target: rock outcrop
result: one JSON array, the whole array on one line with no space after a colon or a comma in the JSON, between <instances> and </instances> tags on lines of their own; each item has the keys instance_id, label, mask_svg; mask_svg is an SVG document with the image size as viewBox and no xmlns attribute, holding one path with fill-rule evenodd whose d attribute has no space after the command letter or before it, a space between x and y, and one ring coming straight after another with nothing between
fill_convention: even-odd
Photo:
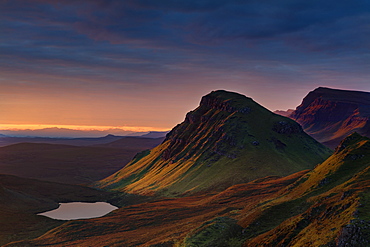
<instances>
[{"instance_id":1,"label":"rock outcrop","mask_svg":"<svg viewBox=\"0 0 370 247\"><path fill-rule=\"evenodd\" d=\"M362 135L370 137L370 93L366 92L342 90L319 87L307 95L303 100L301 104L297 107L295 111L288 116L300 123L305 131L319 141L332 148L336 147L342 139L355 131Z\"/></svg>"},{"instance_id":2,"label":"rock outcrop","mask_svg":"<svg viewBox=\"0 0 370 247\"><path fill-rule=\"evenodd\" d=\"M358 247L369 246L370 244L370 239L367 232L369 231L370 227L370 223L369 221L361 220L354 220L354 221L347 225L343 227L338 238L336 242L336 247Z\"/></svg>"}]
</instances>

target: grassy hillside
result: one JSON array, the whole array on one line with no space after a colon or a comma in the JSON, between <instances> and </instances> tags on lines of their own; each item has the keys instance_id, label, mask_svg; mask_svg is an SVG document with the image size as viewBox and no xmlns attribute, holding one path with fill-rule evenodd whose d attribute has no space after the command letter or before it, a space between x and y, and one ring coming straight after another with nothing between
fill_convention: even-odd
<instances>
[{"instance_id":1,"label":"grassy hillside","mask_svg":"<svg viewBox=\"0 0 370 247\"><path fill-rule=\"evenodd\" d=\"M247 205L255 205L262 200L272 199L276 192L295 181L306 172L301 172L285 178L270 177L246 184L236 185L220 193L202 194L181 198L168 198L158 199L153 201L121 208L104 217L94 219L69 221L36 239L10 244L8 246L91 246L199 246L208 246L201 244L210 239L204 240L199 236L204 228L213 223L229 228L220 233L221 227L209 237L217 235L220 244L232 242L227 236L240 237L242 229L237 223L237 218L241 211ZM192 235L198 235L197 240L192 239ZM231 229L230 235L224 235ZM241 244L242 239L236 239ZM194 242L198 245L190 245ZM219 245L224 247L231 245Z\"/></svg>"},{"instance_id":2,"label":"grassy hillside","mask_svg":"<svg viewBox=\"0 0 370 247\"><path fill-rule=\"evenodd\" d=\"M245 246L366 246L370 246L370 231L369 211L367 206L369 195L370 179L370 139L354 134L345 139L330 158L293 184L282 191L283 195L250 211L245 213L243 219L239 221L240 225L245 227L246 239Z\"/></svg>"},{"instance_id":3,"label":"grassy hillside","mask_svg":"<svg viewBox=\"0 0 370 247\"><path fill-rule=\"evenodd\" d=\"M354 134L345 139L330 158L288 186L277 191L273 195L273 199L265 197L256 203L250 203L231 218L222 220L215 218L198 231L187 236L182 242L182 246L294 246L312 246L316 247L331 246L370 246L370 219L368 206L370 187L370 139ZM221 238L219 234L221 230L224 232ZM224 244L216 244L222 240Z\"/></svg>"},{"instance_id":4,"label":"grassy hillside","mask_svg":"<svg viewBox=\"0 0 370 247\"><path fill-rule=\"evenodd\" d=\"M286 177L271 176L255 180L245 184L234 185L219 193L201 193L186 197L176 198L163 198L144 203L123 207L103 218L67 222L49 231L38 238L9 244L8 247L23 246L145 246L203 247L274 246L280 247L299 246L321 247L326 246L349 246L357 247L370 246L370 210L369 206L370 196L370 139L354 134L344 140L333 155L310 171L302 171Z\"/></svg>"},{"instance_id":5,"label":"grassy hillside","mask_svg":"<svg viewBox=\"0 0 370 247\"><path fill-rule=\"evenodd\" d=\"M239 94L223 91L215 91L203 97L199 107L187 114L185 121L174 128L167 136L163 143L150 151L144 152L138 155L125 167L111 176L97 183L97 187L141 194L157 194L174 196L188 192L195 192L215 189L222 190L234 184L246 182L269 175L284 176L302 170L312 168L330 155L330 151L303 132L300 126L290 119L277 115L262 107L251 99Z\"/></svg>"}]
</instances>

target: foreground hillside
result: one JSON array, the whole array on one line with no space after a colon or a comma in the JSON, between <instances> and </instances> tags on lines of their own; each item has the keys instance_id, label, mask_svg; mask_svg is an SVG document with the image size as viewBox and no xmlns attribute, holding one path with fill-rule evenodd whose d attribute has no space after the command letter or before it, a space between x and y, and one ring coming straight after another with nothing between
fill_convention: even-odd
<instances>
[{"instance_id":1,"label":"foreground hillside","mask_svg":"<svg viewBox=\"0 0 370 247\"><path fill-rule=\"evenodd\" d=\"M257 246L308 246L312 247L333 246L342 247L346 246L357 247L370 246L370 140L355 133L342 141L333 155L310 171L302 171L283 178L275 177L267 177L244 184L235 185L219 193L200 194L188 197L163 199L121 208L107 216L97 219L69 221L51 230L37 239L12 243L6 246L139 246L187 246L214 246L218 247Z\"/></svg>"},{"instance_id":2,"label":"foreground hillside","mask_svg":"<svg viewBox=\"0 0 370 247\"><path fill-rule=\"evenodd\" d=\"M244 227L248 237L245 246L366 246L370 246L370 216L369 212L370 178L370 139L354 133L341 142L334 154L321 164L291 185L282 190L280 196L275 199L248 211L239 222ZM276 219L273 223L268 218Z\"/></svg>"},{"instance_id":3,"label":"foreground hillside","mask_svg":"<svg viewBox=\"0 0 370 247\"><path fill-rule=\"evenodd\" d=\"M172 198L165 198L146 203L123 207L102 218L70 221L51 230L39 238L10 244L6 247L25 246L122 246L239 246L244 242L241 234L243 229L237 222L241 211L248 205L252 206L261 201L274 198L274 194L300 177L304 172L285 178L270 177L246 184L236 185L219 194L204 194L176 199ZM211 230L210 235L201 233L207 227L217 226L215 230ZM207 245L203 237L198 235L208 236L215 245ZM233 237L238 245L233 245ZM229 241L232 245L228 245Z\"/></svg>"},{"instance_id":4,"label":"foreground hillside","mask_svg":"<svg viewBox=\"0 0 370 247\"><path fill-rule=\"evenodd\" d=\"M203 97L198 108L188 113L184 122L175 127L167 136L163 143L154 149L138 154L126 167L96 184L99 188L112 189L132 193L150 195L155 193L163 195L175 196L184 193L211 190L222 190L232 185L250 181L262 177L270 175L284 176L305 169L310 169L329 156L331 151L302 131L301 127L295 122L290 119L277 115L262 107L251 99L239 94L220 90L211 93Z\"/></svg>"},{"instance_id":5,"label":"foreground hillside","mask_svg":"<svg viewBox=\"0 0 370 247\"><path fill-rule=\"evenodd\" d=\"M55 144L45 143L21 143L0 147L0 173L8 174L28 178L40 179L49 181L73 184L87 184L105 178L120 169L132 159L137 152L152 148L160 144L164 140L161 138L143 138L131 137L119 138L112 136L108 136L104 138L90 138L62 140L76 145ZM95 145L93 146L75 146L83 144ZM29 138L25 140L33 140L33 138ZM47 141L45 138L41 141ZM50 139L56 141L59 139ZM38 141L37 137L34 141ZM100 143L103 141L107 143Z\"/></svg>"},{"instance_id":6,"label":"foreground hillside","mask_svg":"<svg viewBox=\"0 0 370 247\"><path fill-rule=\"evenodd\" d=\"M343 90L334 89L319 87L311 92L305 97L300 105L288 116L301 124L305 131L319 141L332 148L335 148L343 138L356 131L362 135L370 137L370 93L366 92Z\"/></svg>"}]
</instances>

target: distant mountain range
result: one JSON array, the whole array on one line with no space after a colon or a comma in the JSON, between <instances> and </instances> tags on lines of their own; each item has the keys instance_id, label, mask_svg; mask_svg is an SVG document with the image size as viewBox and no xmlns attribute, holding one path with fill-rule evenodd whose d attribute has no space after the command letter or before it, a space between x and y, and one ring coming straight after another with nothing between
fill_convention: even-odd
<instances>
[{"instance_id":1,"label":"distant mountain range","mask_svg":"<svg viewBox=\"0 0 370 247\"><path fill-rule=\"evenodd\" d=\"M150 138L158 138L165 137L169 132L170 131L160 132L156 131L152 131L143 135L141 135L141 137Z\"/></svg>"},{"instance_id":2,"label":"distant mountain range","mask_svg":"<svg viewBox=\"0 0 370 247\"><path fill-rule=\"evenodd\" d=\"M332 148L335 148L343 138L356 131L362 135L370 137L370 93L368 92L342 90L319 87L308 94L303 100L301 104L292 112L288 116L301 124L304 130L318 141ZM282 115L288 115L281 112L276 112Z\"/></svg>"},{"instance_id":3,"label":"distant mountain range","mask_svg":"<svg viewBox=\"0 0 370 247\"><path fill-rule=\"evenodd\" d=\"M330 151L305 133L298 124L290 119L277 115L262 107L251 99L239 94L220 90L211 93L203 97L198 108L186 115L185 121L174 128L166 137L163 143L150 151L146 151L139 154L125 167L111 176L99 182L98 187L103 188L116 189L130 193L149 194L156 192L168 195L176 195L188 192L194 192L215 189L224 189L234 184L246 182L269 175L287 175L300 170L313 168L317 164L330 155Z\"/></svg>"},{"instance_id":4,"label":"distant mountain range","mask_svg":"<svg viewBox=\"0 0 370 247\"><path fill-rule=\"evenodd\" d=\"M275 113L282 116L289 117L289 115L291 115L294 110L293 109L289 109L285 111L283 110L277 110L273 112Z\"/></svg>"},{"instance_id":5,"label":"distant mountain range","mask_svg":"<svg viewBox=\"0 0 370 247\"><path fill-rule=\"evenodd\" d=\"M121 136L107 135L103 137L89 138L62 138L40 137L16 137L4 136L0 137L0 147L19 143L39 143L60 144L80 146L87 146L92 145L105 144L125 137Z\"/></svg>"},{"instance_id":6,"label":"distant mountain range","mask_svg":"<svg viewBox=\"0 0 370 247\"><path fill-rule=\"evenodd\" d=\"M146 132L140 132L126 131L121 129L115 128L104 130L78 130L66 128L59 128L56 127L52 128L47 128L32 130L28 129L22 130L0 130L0 137L32 137L55 138L97 138L102 137L107 135L124 136L143 136L150 138L164 137L167 132L160 132L156 131Z\"/></svg>"},{"instance_id":7,"label":"distant mountain range","mask_svg":"<svg viewBox=\"0 0 370 247\"><path fill-rule=\"evenodd\" d=\"M61 144L79 146L88 146L105 144L125 138L129 138L126 140L136 140L134 138L142 138L143 140L148 139L155 139L164 138L167 132L153 132L155 133L150 132L142 136L117 136L109 134L103 137L99 137L93 138L90 137L86 138L62 138L40 137L14 137L4 136L0 137L0 147L20 143L42 143L57 144Z\"/></svg>"}]
</instances>

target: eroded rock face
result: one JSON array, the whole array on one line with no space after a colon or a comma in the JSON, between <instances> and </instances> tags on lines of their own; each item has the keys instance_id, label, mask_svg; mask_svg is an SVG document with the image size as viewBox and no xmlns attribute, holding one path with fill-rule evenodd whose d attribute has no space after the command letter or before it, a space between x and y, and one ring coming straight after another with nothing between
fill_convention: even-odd
<instances>
[{"instance_id":1,"label":"eroded rock face","mask_svg":"<svg viewBox=\"0 0 370 247\"><path fill-rule=\"evenodd\" d=\"M336 147L342 139L355 131L362 135L370 137L370 93L366 92L340 90L320 87L311 92L305 97L300 105L288 116L300 123L305 131L319 141L332 148Z\"/></svg>"},{"instance_id":2,"label":"eroded rock face","mask_svg":"<svg viewBox=\"0 0 370 247\"><path fill-rule=\"evenodd\" d=\"M229 152L230 148L237 146L243 136L249 134L238 127L244 124L239 122L240 117L234 114L240 114L244 115L251 112L251 108L244 105L239 106L237 100L225 98L225 93L217 91L203 97L198 108L186 114L184 122L175 127L167 136L165 141L170 141L170 146L162 153L162 158L166 160L172 159L176 161L180 159L190 157L199 154L198 152L203 152L206 144L208 147L208 155L222 156L226 156L233 159L238 156L233 152ZM239 97L247 99L245 96L235 94L233 97ZM188 150L185 148L190 144L192 148ZM213 157L215 161L218 157Z\"/></svg>"},{"instance_id":3,"label":"eroded rock face","mask_svg":"<svg viewBox=\"0 0 370 247\"><path fill-rule=\"evenodd\" d=\"M370 228L370 223L369 221L361 220L356 220L356 221L343 227L341 231L339 238L338 236L336 247L360 247L369 246L370 244L370 240L368 234L365 233L368 232Z\"/></svg>"},{"instance_id":4,"label":"eroded rock face","mask_svg":"<svg viewBox=\"0 0 370 247\"><path fill-rule=\"evenodd\" d=\"M303 131L301 127L298 125L289 123L285 121L279 121L274 124L273 129L276 132L280 134L289 134L300 133Z\"/></svg>"},{"instance_id":5,"label":"eroded rock face","mask_svg":"<svg viewBox=\"0 0 370 247\"><path fill-rule=\"evenodd\" d=\"M220 98L212 96L213 95L206 95L208 96L203 96L199 106L211 109L215 109L223 111L226 111L230 113L237 112L244 113L248 113L252 110L248 107L240 107L234 106L235 101L231 99L225 101Z\"/></svg>"},{"instance_id":6,"label":"eroded rock face","mask_svg":"<svg viewBox=\"0 0 370 247\"><path fill-rule=\"evenodd\" d=\"M305 107L302 105L298 107L290 116L297 121L302 124L303 127L311 131L319 130L323 128L329 124L334 124L348 119L347 125L353 122L367 120L367 118L363 118L363 119L356 115L358 112L358 105L353 103L346 102L342 102L334 101L330 99L325 99L320 95L312 101L312 102Z\"/></svg>"}]
</instances>

